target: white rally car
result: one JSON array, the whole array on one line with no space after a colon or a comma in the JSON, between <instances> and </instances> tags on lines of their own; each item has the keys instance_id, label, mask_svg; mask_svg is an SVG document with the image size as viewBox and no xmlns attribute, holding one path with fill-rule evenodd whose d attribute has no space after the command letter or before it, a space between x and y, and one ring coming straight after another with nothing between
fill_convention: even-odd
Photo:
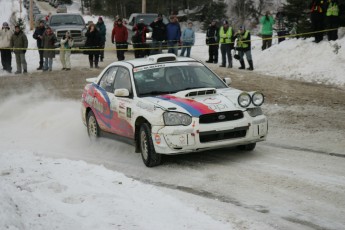
<instances>
[{"instance_id":1,"label":"white rally car","mask_svg":"<svg viewBox=\"0 0 345 230\"><path fill-rule=\"evenodd\" d=\"M173 54L159 54L140 59L115 62L106 67L97 78L87 79L89 83L85 87L82 97L82 119L91 138L96 138L102 136L114 136L133 143L137 152L141 152L142 158L146 166L151 167L161 164L161 154L180 154L232 146L239 146L240 149L253 150L258 142L266 139L268 128L268 122L260 107L264 101L264 95L258 92L246 92L229 87L231 81L229 77L223 80L202 63L191 58L177 57Z\"/></svg>"}]
</instances>

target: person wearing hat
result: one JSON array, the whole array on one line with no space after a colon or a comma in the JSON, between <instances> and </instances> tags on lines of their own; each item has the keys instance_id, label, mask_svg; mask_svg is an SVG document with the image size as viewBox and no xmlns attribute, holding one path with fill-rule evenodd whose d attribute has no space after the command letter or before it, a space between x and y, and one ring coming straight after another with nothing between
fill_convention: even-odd
<instances>
[{"instance_id":1,"label":"person wearing hat","mask_svg":"<svg viewBox=\"0 0 345 230\"><path fill-rule=\"evenodd\" d=\"M134 26L132 30L135 32L132 39L135 57L135 58L139 58L144 57L149 54L149 50L146 44L146 33L150 32L144 22L144 19L140 18L138 23Z\"/></svg>"},{"instance_id":2,"label":"person wearing hat","mask_svg":"<svg viewBox=\"0 0 345 230\"><path fill-rule=\"evenodd\" d=\"M37 70L42 70L43 68L43 49L42 38L46 28L45 29L45 25L44 21L40 21L38 28L37 26L36 28L33 35L33 38L36 39L37 43L37 46L39 54L40 59L39 64L39 68L38 66Z\"/></svg>"},{"instance_id":3,"label":"person wearing hat","mask_svg":"<svg viewBox=\"0 0 345 230\"><path fill-rule=\"evenodd\" d=\"M232 58L231 51L234 47L234 35L232 27L230 26L227 20L223 21L223 25L220 29L219 32L219 40L222 57L222 65L221 63L220 67L226 67L226 60L228 57L228 68L232 68Z\"/></svg>"},{"instance_id":4,"label":"person wearing hat","mask_svg":"<svg viewBox=\"0 0 345 230\"><path fill-rule=\"evenodd\" d=\"M100 34L101 40L101 49L103 49L100 53L100 61L103 62L104 56L104 51L106 39L106 27L102 17L99 17L98 20L97 24L96 22L96 27Z\"/></svg>"},{"instance_id":5,"label":"person wearing hat","mask_svg":"<svg viewBox=\"0 0 345 230\"><path fill-rule=\"evenodd\" d=\"M117 57L119 61L121 61L125 59L124 52L125 54L126 49L128 46L127 39L128 41L128 31L126 27L124 26L121 18L118 19L118 20L114 22L114 26L112 31L111 40L113 44L116 43L116 47Z\"/></svg>"},{"instance_id":6,"label":"person wearing hat","mask_svg":"<svg viewBox=\"0 0 345 230\"><path fill-rule=\"evenodd\" d=\"M42 41L44 52L43 50L44 64L43 71L52 71L53 59L54 57L55 59L55 44L57 40L56 36L55 35L50 27L47 27L42 37Z\"/></svg>"},{"instance_id":7,"label":"person wearing hat","mask_svg":"<svg viewBox=\"0 0 345 230\"><path fill-rule=\"evenodd\" d=\"M209 59L205 62L210 63L218 63L218 58L219 40L219 29L217 25L217 21L213 19L210 25L207 30L206 35L206 43L209 47Z\"/></svg>"},{"instance_id":8,"label":"person wearing hat","mask_svg":"<svg viewBox=\"0 0 345 230\"><path fill-rule=\"evenodd\" d=\"M13 34L7 22L4 22L2 26L2 28L0 32L0 44L1 58L1 62L4 70L10 73L12 70L11 62L12 58L11 50L10 48L11 38Z\"/></svg>"},{"instance_id":9,"label":"person wearing hat","mask_svg":"<svg viewBox=\"0 0 345 230\"><path fill-rule=\"evenodd\" d=\"M273 26L275 23L275 21L273 17L271 16L269 11L267 11L265 15L266 16L261 17L260 22L260 24L262 24L261 34L262 36L262 50L264 50L270 47L271 47L272 43L273 27Z\"/></svg>"},{"instance_id":10,"label":"person wearing hat","mask_svg":"<svg viewBox=\"0 0 345 230\"><path fill-rule=\"evenodd\" d=\"M151 54L158 54L162 53L162 44L165 39L166 41L166 26L163 21L163 17L162 14L159 13L157 18L150 24L150 26L152 29L152 43L153 49L151 50Z\"/></svg>"},{"instance_id":11,"label":"person wearing hat","mask_svg":"<svg viewBox=\"0 0 345 230\"><path fill-rule=\"evenodd\" d=\"M67 71L71 69L70 54L71 56L71 48L73 47L74 43L73 39L70 32L71 31L67 31L65 35L61 38L60 45L60 60L62 64L63 67L62 70L67 70Z\"/></svg>"},{"instance_id":12,"label":"person wearing hat","mask_svg":"<svg viewBox=\"0 0 345 230\"><path fill-rule=\"evenodd\" d=\"M27 73L27 63L25 57L26 50L28 46L28 41L27 37L23 31L21 29L19 25L15 25L15 31L11 38L10 47L13 48L15 54L16 60L17 70L15 74Z\"/></svg>"},{"instance_id":13,"label":"person wearing hat","mask_svg":"<svg viewBox=\"0 0 345 230\"><path fill-rule=\"evenodd\" d=\"M237 39L237 45L236 50L238 51L239 59L241 66L239 69L245 69L245 63L243 57L245 54L250 67L246 69L250 70L254 70L251 52L251 36L249 31L245 29L245 27L244 26L240 26L238 31L235 35L235 36Z\"/></svg>"}]
</instances>

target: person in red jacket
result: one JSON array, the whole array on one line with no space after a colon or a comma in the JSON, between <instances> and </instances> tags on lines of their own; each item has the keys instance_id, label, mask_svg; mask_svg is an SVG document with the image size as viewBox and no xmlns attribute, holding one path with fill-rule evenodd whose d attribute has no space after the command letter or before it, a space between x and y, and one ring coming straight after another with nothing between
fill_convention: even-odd
<instances>
[{"instance_id":1,"label":"person in red jacket","mask_svg":"<svg viewBox=\"0 0 345 230\"><path fill-rule=\"evenodd\" d=\"M124 60L125 58L124 54L126 50L128 47L127 38L128 40L128 33L127 29L122 23L122 19L120 18L116 21L114 22L114 26L112 31L111 40L113 44L116 43L117 57L119 61Z\"/></svg>"},{"instance_id":2,"label":"person in red jacket","mask_svg":"<svg viewBox=\"0 0 345 230\"><path fill-rule=\"evenodd\" d=\"M144 57L150 53L148 47L146 43L146 33L150 32L144 22L144 19L140 19L138 23L134 26L132 30L135 32L132 39L135 56L135 58L139 58Z\"/></svg>"}]
</instances>

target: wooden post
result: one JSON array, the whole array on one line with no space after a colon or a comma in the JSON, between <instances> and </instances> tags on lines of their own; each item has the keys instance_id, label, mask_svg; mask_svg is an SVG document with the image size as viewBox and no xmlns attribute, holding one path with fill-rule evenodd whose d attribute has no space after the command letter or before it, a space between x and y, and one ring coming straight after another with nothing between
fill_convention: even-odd
<instances>
[{"instance_id":1,"label":"wooden post","mask_svg":"<svg viewBox=\"0 0 345 230\"><path fill-rule=\"evenodd\" d=\"M142 13L146 13L146 0L142 0Z\"/></svg>"}]
</instances>

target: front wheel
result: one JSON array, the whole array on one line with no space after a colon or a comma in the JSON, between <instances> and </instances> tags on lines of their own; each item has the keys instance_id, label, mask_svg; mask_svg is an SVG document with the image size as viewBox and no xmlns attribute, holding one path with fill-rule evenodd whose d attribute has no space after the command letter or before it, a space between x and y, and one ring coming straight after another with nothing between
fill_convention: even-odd
<instances>
[{"instance_id":1,"label":"front wheel","mask_svg":"<svg viewBox=\"0 0 345 230\"><path fill-rule=\"evenodd\" d=\"M97 122L96 118L93 112L90 110L87 116L87 128L88 134L91 139L97 139L100 135L100 129Z\"/></svg>"},{"instance_id":2,"label":"front wheel","mask_svg":"<svg viewBox=\"0 0 345 230\"><path fill-rule=\"evenodd\" d=\"M238 146L238 149L245 151L251 151L255 149L256 145L256 143L251 143L253 144L250 144Z\"/></svg>"},{"instance_id":3,"label":"front wheel","mask_svg":"<svg viewBox=\"0 0 345 230\"><path fill-rule=\"evenodd\" d=\"M144 164L148 167L153 167L158 165L161 164L161 158L162 160L161 154L156 153L153 145L151 131L149 125L145 123L141 125L139 135L139 141L141 154Z\"/></svg>"}]
</instances>

